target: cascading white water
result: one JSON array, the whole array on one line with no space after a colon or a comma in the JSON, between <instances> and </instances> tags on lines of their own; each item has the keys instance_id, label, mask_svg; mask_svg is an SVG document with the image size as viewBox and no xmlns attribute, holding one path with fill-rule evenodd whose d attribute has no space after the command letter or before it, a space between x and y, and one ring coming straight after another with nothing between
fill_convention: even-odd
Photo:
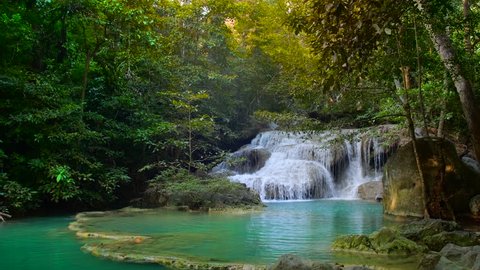
<instances>
[{"instance_id":1,"label":"cascading white water","mask_svg":"<svg viewBox=\"0 0 480 270\"><path fill-rule=\"evenodd\" d=\"M325 198L342 198L349 199L357 197L357 189L360 184L374 180L380 180L381 169L385 161L387 151L376 138L366 138L354 130L344 130L336 134L330 132L316 133L270 131L261 133L248 145L232 155L240 160L240 166L228 166L226 162L217 167L213 172L230 171L232 181L243 183L249 187L257 190L263 200L291 200ZM252 153L256 153L253 159L245 163L245 159L252 159ZM256 171L250 170L253 165Z\"/></svg>"}]
</instances>

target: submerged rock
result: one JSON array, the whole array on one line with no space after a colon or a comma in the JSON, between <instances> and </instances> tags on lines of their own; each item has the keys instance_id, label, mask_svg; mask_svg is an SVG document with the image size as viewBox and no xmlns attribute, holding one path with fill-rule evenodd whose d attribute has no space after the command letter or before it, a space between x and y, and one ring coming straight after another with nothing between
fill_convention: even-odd
<instances>
[{"instance_id":1,"label":"submerged rock","mask_svg":"<svg viewBox=\"0 0 480 270\"><path fill-rule=\"evenodd\" d=\"M286 254L281 256L278 260L270 269L271 270L294 270L292 269L301 270L311 270L312 268L312 263L303 259L298 256L291 254Z\"/></svg>"},{"instance_id":2,"label":"submerged rock","mask_svg":"<svg viewBox=\"0 0 480 270\"><path fill-rule=\"evenodd\" d=\"M274 265L268 268L270 270L370 270L370 268L363 266L346 266L328 263L324 263L315 261L306 260L296 255L290 254L285 254L280 257Z\"/></svg>"},{"instance_id":3,"label":"submerged rock","mask_svg":"<svg viewBox=\"0 0 480 270\"><path fill-rule=\"evenodd\" d=\"M112 248L107 248L103 245L86 245L81 248L87 252L95 256L115 261L124 262L144 264L156 264L175 269L184 269L207 270L266 270L266 267L261 265L239 264L218 263L198 261L191 260L168 256L159 256L140 254L120 252Z\"/></svg>"},{"instance_id":4,"label":"submerged rock","mask_svg":"<svg viewBox=\"0 0 480 270\"><path fill-rule=\"evenodd\" d=\"M422 166L424 183L422 183L413 152L412 142L400 148L388 161L385 166L383 182L384 186L384 212L388 214L403 216L423 217L425 213L424 200L430 217L450 220L455 219L456 216L470 212L468 200L476 194L480 194L480 176L462 162L458 157L453 144L445 140L433 138L422 138L417 140L417 149Z\"/></svg>"}]
</instances>

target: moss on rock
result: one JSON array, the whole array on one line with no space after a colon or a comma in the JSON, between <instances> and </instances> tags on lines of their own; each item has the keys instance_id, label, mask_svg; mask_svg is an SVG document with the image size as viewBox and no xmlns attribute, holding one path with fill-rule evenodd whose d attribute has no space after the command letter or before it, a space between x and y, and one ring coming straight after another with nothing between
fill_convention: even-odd
<instances>
[{"instance_id":1,"label":"moss on rock","mask_svg":"<svg viewBox=\"0 0 480 270\"><path fill-rule=\"evenodd\" d=\"M382 229L368 236L364 235L350 235L337 238L332 245L332 249L336 251L362 252L386 255L395 255L402 256L422 253L426 251L426 247L418 244L402 236L396 231L390 228L382 228Z\"/></svg>"},{"instance_id":2,"label":"moss on rock","mask_svg":"<svg viewBox=\"0 0 480 270\"><path fill-rule=\"evenodd\" d=\"M475 233L463 231L455 231L451 232L441 232L437 234L430 236L426 237L421 241L427 245L430 250L436 251L440 251L443 247L449 243L455 244L455 245L463 247L470 246L479 245L480 243L478 235Z\"/></svg>"},{"instance_id":3,"label":"moss on rock","mask_svg":"<svg viewBox=\"0 0 480 270\"><path fill-rule=\"evenodd\" d=\"M344 236L341 236L334 240L332 244L332 250L339 251L348 251L371 252L375 252L370 241L369 237L365 235L348 235Z\"/></svg>"},{"instance_id":4,"label":"moss on rock","mask_svg":"<svg viewBox=\"0 0 480 270\"><path fill-rule=\"evenodd\" d=\"M134 202L137 207L153 208L158 207L174 206L186 210L200 210L219 209L236 207L241 208L256 206L263 206L261 199L258 193L242 184L229 181L228 179L221 177L208 177L200 178L185 172L178 172L174 174L165 176L162 180L152 182L142 198Z\"/></svg>"}]
</instances>

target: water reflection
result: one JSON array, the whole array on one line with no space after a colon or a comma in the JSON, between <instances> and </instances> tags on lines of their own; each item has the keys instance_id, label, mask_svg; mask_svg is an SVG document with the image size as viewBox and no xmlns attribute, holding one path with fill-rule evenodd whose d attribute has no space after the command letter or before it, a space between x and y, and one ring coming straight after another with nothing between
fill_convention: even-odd
<instances>
[{"instance_id":1,"label":"water reflection","mask_svg":"<svg viewBox=\"0 0 480 270\"><path fill-rule=\"evenodd\" d=\"M272 203L268 204L269 209L260 215L252 216L247 225L247 233L246 238L247 246L255 247L256 255L269 261L273 261L281 255L287 253L295 253L308 258L327 260L331 260L330 244L336 236L355 233L367 234L383 226L382 209L380 205L358 201L344 201L322 200L320 201L312 201L291 203Z\"/></svg>"}]
</instances>

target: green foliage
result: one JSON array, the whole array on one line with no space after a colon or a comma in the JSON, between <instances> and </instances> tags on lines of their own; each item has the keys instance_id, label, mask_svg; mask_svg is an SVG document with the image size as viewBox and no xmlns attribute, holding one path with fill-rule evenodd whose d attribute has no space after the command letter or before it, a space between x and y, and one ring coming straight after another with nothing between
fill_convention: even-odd
<instances>
[{"instance_id":1,"label":"green foliage","mask_svg":"<svg viewBox=\"0 0 480 270\"><path fill-rule=\"evenodd\" d=\"M145 185L145 179L155 178L162 170L185 168L195 171L206 171L232 142L242 136L242 131L251 124L250 116L256 109L276 109L290 102L288 73L299 71L289 61L304 62L297 56L304 56L308 50L296 38L291 42L283 38L285 34L294 37L275 17L282 12L282 1L250 3L206 0L188 2L143 0L125 1L86 0L82 1L8 1L0 3L0 56L0 126L1 132L0 171L6 180L17 184L16 189L34 194L40 205L47 203L61 204L66 207L101 207L118 199L124 201L139 195ZM16 211L27 204L20 205L9 199L2 205ZM256 21L261 21L262 26L246 39L241 38L255 27ZM277 52L272 42L285 47ZM284 74L278 72L289 65ZM290 60L282 58L288 52ZM127 194L122 190L137 190ZM229 26L228 19L236 22ZM276 28L282 32L273 33Z\"/></svg>"},{"instance_id":2,"label":"green foliage","mask_svg":"<svg viewBox=\"0 0 480 270\"><path fill-rule=\"evenodd\" d=\"M277 113L266 111L256 111L254 116L257 120L268 123L272 123L279 126L283 130L317 130L322 129L322 123L310 118L300 115L292 113Z\"/></svg>"},{"instance_id":3,"label":"green foliage","mask_svg":"<svg viewBox=\"0 0 480 270\"><path fill-rule=\"evenodd\" d=\"M307 1L249 1L203 0L185 1L121 0L115 1L99 0L69 1L4 1L0 3L0 65L0 174L9 191L20 190L26 203L18 204L11 198L1 205L17 212L28 205L62 204L66 207L101 207L117 200L126 201L141 194L148 179L176 179L180 182L191 176L177 171L182 169L200 174L208 170L219 157L258 130L258 120L264 123L274 122L283 129L324 129L336 125L352 127L403 121L399 110L401 95L396 94L394 81L400 78L399 66L416 66L415 44L421 46L422 72L412 71L414 86L409 95L417 96L421 77L429 123L437 123L446 104L447 125L459 130L463 122L456 97L443 84L444 72L425 31L419 27L421 20L412 10L410 1L399 3L372 1L363 2ZM448 21L458 46L468 36L463 26L469 23L472 42L478 29L477 7L464 22L456 5L442 5L441 11L448 12ZM415 120L421 119L419 100L411 97ZM462 55L465 61L475 62L479 55ZM479 82L476 70L468 70L472 78ZM188 183L199 188L203 187L200 181ZM167 177L164 172L176 171Z\"/></svg>"},{"instance_id":4,"label":"green foliage","mask_svg":"<svg viewBox=\"0 0 480 270\"><path fill-rule=\"evenodd\" d=\"M64 182L65 182L68 184L72 184L75 182L74 181L71 177L69 171L69 167L67 166L55 166L57 167L53 167L50 172L53 178L54 177L55 178L57 183Z\"/></svg>"},{"instance_id":5,"label":"green foliage","mask_svg":"<svg viewBox=\"0 0 480 270\"><path fill-rule=\"evenodd\" d=\"M38 205L38 199L37 192L25 187L14 181L9 181L5 174L0 174L0 211L8 213L11 212L25 212L32 209L36 208Z\"/></svg>"},{"instance_id":6,"label":"green foliage","mask_svg":"<svg viewBox=\"0 0 480 270\"><path fill-rule=\"evenodd\" d=\"M424 25L432 25L432 32L448 30L447 39L451 39L460 58L458 64L471 82L478 82L478 60L478 38L476 32L480 16L478 5L471 1L456 2L450 1L350 1L310 0L308 1L292 1L289 22L297 33L304 35L318 57L318 63L321 68L317 71L317 89L322 89L323 96L316 108L322 117L328 112L336 111L356 115L353 121L368 125L383 123L404 123L406 114L403 110L407 101L412 110L413 121L418 125L433 130L444 123L450 131L465 132L465 122L460 110L463 105L458 102L458 97L452 97L453 85L449 80L437 50L431 40L431 33ZM409 90L404 92L404 78L400 68L408 68ZM475 88L477 97L480 92ZM307 95L307 99L313 95Z\"/></svg>"},{"instance_id":7,"label":"green foliage","mask_svg":"<svg viewBox=\"0 0 480 270\"><path fill-rule=\"evenodd\" d=\"M165 198L165 204L169 206L188 206L191 210L214 208L223 208L229 206L261 205L258 195L241 184L232 182L225 178L219 177L197 177L185 170L167 170L155 181L150 182L150 189L156 190L160 190Z\"/></svg>"}]
</instances>

